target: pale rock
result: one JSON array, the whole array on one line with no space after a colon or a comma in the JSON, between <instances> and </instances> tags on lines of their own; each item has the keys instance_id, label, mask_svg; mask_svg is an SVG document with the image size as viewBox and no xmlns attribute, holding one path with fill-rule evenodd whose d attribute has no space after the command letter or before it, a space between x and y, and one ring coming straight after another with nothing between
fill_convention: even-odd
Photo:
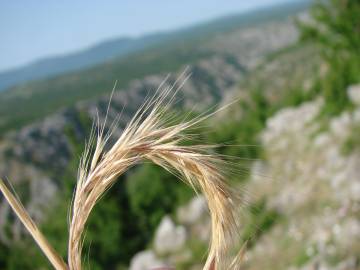
<instances>
[{"instance_id":1,"label":"pale rock","mask_svg":"<svg viewBox=\"0 0 360 270\"><path fill-rule=\"evenodd\" d=\"M355 110L354 110L353 114L353 118L354 124L359 125L360 123L360 110L359 108Z\"/></svg>"},{"instance_id":2,"label":"pale rock","mask_svg":"<svg viewBox=\"0 0 360 270\"><path fill-rule=\"evenodd\" d=\"M350 187L350 191L351 197L354 201L360 201L360 179L357 181L352 183Z\"/></svg>"},{"instance_id":3,"label":"pale rock","mask_svg":"<svg viewBox=\"0 0 360 270\"><path fill-rule=\"evenodd\" d=\"M354 104L359 105L360 105L360 84L356 84L358 85L353 85L348 87L347 92L350 99Z\"/></svg>"},{"instance_id":4,"label":"pale rock","mask_svg":"<svg viewBox=\"0 0 360 270\"><path fill-rule=\"evenodd\" d=\"M178 209L177 214L178 221L183 224L190 225L199 222L202 217L208 213L208 209L206 201L204 197L205 196L199 195L190 200L190 202L186 205Z\"/></svg>"},{"instance_id":5,"label":"pale rock","mask_svg":"<svg viewBox=\"0 0 360 270\"><path fill-rule=\"evenodd\" d=\"M336 240L338 244L338 248L343 248L343 249L347 248L351 248L354 242L355 243L360 242L360 221L354 218L348 218L340 225L338 227L335 235L334 235Z\"/></svg>"},{"instance_id":6,"label":"pale rock","mask_svg":"<svg viewBox=\"0 0 360 270\"><path fill-rule=\"evenodd\" d=\"M349 112L345 112L340 115L340 116L333 119L330 123L330 129L331 131L337 138L344 139L348 136L349 132L349 130L352 124L352 120L351 116Z\"/></svg>"},{"instance_id":7,"label":"pale rock","mask_svg":"<svg viewBox=\"0 0 360 270\"><path fill-rule=\"evenodd\" d=\"M317 135L314 140L314 146L318 148L326 147L330 142L331 144L331 139L329 135L326 133L322 133L318 135Z\"/></svg>"},{"instance_id":8,"label":"pale rock","mask_svg":"<svg viewBox=\"0 0 360 270\"><path fill-rule=\"evenodd\" d=\"M155 233L154 243L154 247L156 252L161 255L176 252L182 249L184 246L187 236L185 228L182 226L176 226L172 220L169 216L164 216L160 224Z\"/></svg>"},{"instance_id":9,"label":"pale rock","mask_svg":"<svg viewBox=\"0 0 360 270\"><path fill-rule=\"evenodd\" d=\"M253 190L261 189L268 200L266 206L276 209L293 220L287 230L289 236L297 241L301 241L309 247L309 256L314 256L307 264L301 267L290 267L286 269L316 270L349 270L355 269L352 261L342 257L345 253L351 256L358 254L360 238L360 223L356 215L360 208L360 155L358 151L354 151L346 155L342 154L342 145L349 135L353 135L354 129L360 122L360 107L355 108L352 112L346 111L330 120L328 129L318 133L319 123L317 117L322 105L321 100L306 102L300 106L281 110L268 120L266 129L262 132L262 142L266 152L267 174L270 181L257 181L256 175L251 175L251 186ZM265 236L253 249L251 262L269 253L269 249L277 248L275 228L270 233L272 241L265 241ZM329 264L327 258L337 256L342 260L338 265ZM313 247L317 253L311 252ZM352 93L353 100L356 94ZM285 230L282 226L276 227ZM306 220L303 219L306 212ZM319 213L320 209L324 210Z\"/></svg>"},{"instance_id":10,"label":"pale rock","mask_svg":"<svg viewBox=\"0 0 360 270\"><path fill-rule=\"evenodd\" d=\"M146 270L153 269L157 267L165 267L168 265L157 258L153 251L149 250L145 250L138 253L131 259L129 270Z\"/></svg>"}]
</instances>

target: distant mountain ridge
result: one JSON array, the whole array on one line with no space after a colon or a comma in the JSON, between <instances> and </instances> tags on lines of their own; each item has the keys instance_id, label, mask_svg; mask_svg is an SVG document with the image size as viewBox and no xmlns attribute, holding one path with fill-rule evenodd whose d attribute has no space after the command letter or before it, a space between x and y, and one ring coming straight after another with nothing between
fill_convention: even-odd
<instances>
[{"instance_id":1,"label":"distant mountain ridge","mask_svg":"<svg viewBox=\"0 0 360 270\"><path fill-rule=\"evenodd\" d=\"M52 57L39 60L24 66L0 73L0 91L2 91L24 82L46 78L87 68L103 63L112 59L125 57L133 53L139 52L157 45L164 45L168 42L170 43L186 39L197 38L201 35L205 36L219 32L229 31L236 27L243 26L263 21L276 16L295 13L308 7L310 0L306 0L288 4L284 4L277 6L256 10L245 13L223 17L196 25L169 32L156 33L147 35L137 38L128 38L124 37L102 42L87 49L65 55Z\"/></svg>"},{"instance_id":2,"label":"distant mountain ridge","mask_svg":"<svg viewBox=\"0 0 360 270\"><path fill-rule=\"evenodd\" d=\"M0 91L19 83L31 80L44 78L89 67L106 61L115 57L120 57L144 49L162 41L162 35L150 35L139 38L122 38L106 41L82 51L71 53L67 55L51 57L36 61L23 67L0 73Z\"/></svg>"}]
</instances>

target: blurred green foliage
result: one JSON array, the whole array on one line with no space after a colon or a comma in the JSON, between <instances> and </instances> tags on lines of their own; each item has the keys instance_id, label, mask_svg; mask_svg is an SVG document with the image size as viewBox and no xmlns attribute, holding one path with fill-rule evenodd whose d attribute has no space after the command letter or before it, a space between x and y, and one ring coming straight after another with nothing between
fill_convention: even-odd
<instances>
[{"instance_id":1,"label":"blurred green foliage","mask_svg":"<svg viewBox=\"0 0 360 270\"><path fill-rule=\"evenodd\" d=\"M307 248L304 247L297 256L296 258L295 256L294 264L298 267L304 266L307 262L309 262L312 258L316 256L318 252L315 246L310 247L315 251L311 254L309 252L309 247Z\"/></svg>"},{"instance_id":2,"label":"blurred green foliage","mask_svg":"<svg viewBox=\"0 0 360 270\"><path fill-rule=\"evenodd\" d=\"M223 122L208 136L208 140L213 143L219 143L222 145L218 150L223 154L238 157L250 159L258 158L261 154L261 147L257 135L265 126L267 117L271 114L271 108L269 103L261 90L254 89L250 93L250 99L246 101L241 101L239 105L242 114L240 120L231 120Z\"/></svg>"},{"instance_id":3,"label":"blurred green foliage","mask_svg":"<svg viewBox=\"0 0 360 270\"><path fill-rule=\"evenodd\" d=\"M302 36L302 40L312 42L316 44L320 47L322 56L326 64L324 74L321 74L320 82L318 86L319 91L325 99L325 104L323 114L332 115L339 113L350 105L346 90L349 85L360 82L360 2L356 0L331 0L327 1L317 1L311 12L312 18L312 22L300 23Z\"/></svg>"},{"instance_id":4,"label":"blurred green foliage","mask_svg":"<svg viewBox=\"0 0 360 270\"><path fill-rule=\"evenodd\" d=\"M145 242L149 242L155 229L164 215L171 213L177 208L175 207L187 202L194 194L190 187L177 180L176 177L158 166L150 164L145 164L137 169L133 174L129 175L127 182L127 190L129 197L130 206L137 220L140 230L144 232Z\"/></svg>"},{"instance_id":5,"label":"blurred green foliage","mask_svg":"<svg viewBox=\"0 0 360 270\"><path fill-rule=\"evenodd\" d=\"M360 131L360 125L356 125L351 128L351 131L348 136L347 139L343 142L341 150L344 155L347 155L353 152L354 151L359 151L360 149L360 135L359 137Z\"/></svg>"},{"instance_id":6,"label":"blurred green foliage","mask_svg":"<svg viewBox=\"0 0 360 270\"><path fill-rule=\"evenodd\" d=\"M246 220L247 222L245 226L242 231L241 236L242 240L246 243L248 247L252 247L256 241L261 235L265 233L275 224L280 221L281 215L274 210L267 209L266 204L266 199L261 199L261 200L249 206L247 210L249 216Z\"/></svg>"}]
</instances>

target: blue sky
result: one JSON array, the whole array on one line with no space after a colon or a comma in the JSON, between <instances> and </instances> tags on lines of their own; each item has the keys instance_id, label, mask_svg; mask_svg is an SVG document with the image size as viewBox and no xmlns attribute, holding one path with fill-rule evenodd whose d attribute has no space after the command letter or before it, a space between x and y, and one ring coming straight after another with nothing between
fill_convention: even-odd
<instances>
[{"instance_id":1,"label":"blue sky","mask_svg":"<svg viewBox=\"0 0 360 270\"><path fill-rule=\"evenodd\" d=\"M79 0L75 1L69 0L58 1L52 0L37 0L20 1L0 0L0 71L13 68L47 56L57 55L79 50L104 40L120 36L136 36L146 33L157 31L174 29L228 14L243 12L248 10L283 2L290 2L296 0L254 0L250 1L242 0L182 0L178 1L162 0L115 0L101 1Z\"/></svg>"}]
</instances>

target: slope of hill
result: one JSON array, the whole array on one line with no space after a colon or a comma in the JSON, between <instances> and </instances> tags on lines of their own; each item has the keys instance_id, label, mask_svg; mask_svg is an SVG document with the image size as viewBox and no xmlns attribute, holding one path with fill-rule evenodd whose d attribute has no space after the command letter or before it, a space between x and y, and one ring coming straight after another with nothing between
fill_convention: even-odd
<instances>
[{"instance_id":1,"label":"slope of hill","mask_svg":"<svg viewBox=\"0 0 360 270\"><path fill-rule=\"evenodd\" d=\"M260 59L268 53L293 43L297 37L297 32L292 22L292 18L285 16L245 27L236 28L229 32L222 32L210 37L178 42L170 46L158 47L117 60L113 60L93 68L41 81L25 84L4 92L0 93L0 131L0 135L10 129L19 128L25 124L45 116L63 107L70 106L80 100L93 98L111 90L116 80L118 89L125 88L131 80L143 77L147 75L168 72L173 72L184 66L195 63L200 60L218 56L224 58L228 61L238 65L242 72L253 68Z\"/></svg>"}]
</instances>

